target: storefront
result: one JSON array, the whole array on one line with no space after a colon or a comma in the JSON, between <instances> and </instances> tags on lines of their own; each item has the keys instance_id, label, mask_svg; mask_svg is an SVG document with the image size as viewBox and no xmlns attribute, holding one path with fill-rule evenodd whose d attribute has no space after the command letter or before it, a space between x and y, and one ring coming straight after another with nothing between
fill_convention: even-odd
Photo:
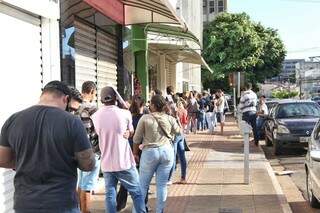
<instances>
[{"instance_id":1,"label":"storefront","mask_svg":"<svg viewBox=\"0 0 320 213\"><path fill-rule=\"evenodd\" d=\"M2 83L0 85L0 90L9 92L3 92L2 99L5 103L1 106L2 111L0 115L0 128L8 117L14 113L37 103L43 87L48 81L60 79L59 40L59 30L58 26L59 12L59 5L53 1L42 1L30 0L27 2L10 0L0 1L0 24L1 28L0 39L0 55L1 61L0 66ZM13 185L14 171L7 169L0 169L0 212L3 213L13 212L13 197L14 189ZM49 12L47 8L51 8Z\"/></svg>"},{"instance_id":2,"label":"storefront","mask_svg":"<svg viewBox=\"0 0 320 213\"><path fill-rule=\"evenodd\" d=\"M135 26L133 30L133 40L135 44L135 50L137 64L136 67L139 79L145 92L142 93L147 95L151 89L160 89L164 94L167 86L172 86L179 92L190 90L201 90L201 72L194 76L185 76L181 70L186 69L193 69L193 66L200 71L200 65L213 72L201 56L201 46L199 40L190 32L186 32L184 28L165 25L156 25L150 24L143 26ZM147 55L142 55L143 51L145 51ZM155 75L158 80L155 81ZM147 66L147 70L143 68Z\"/></svg>"}]
</instances>

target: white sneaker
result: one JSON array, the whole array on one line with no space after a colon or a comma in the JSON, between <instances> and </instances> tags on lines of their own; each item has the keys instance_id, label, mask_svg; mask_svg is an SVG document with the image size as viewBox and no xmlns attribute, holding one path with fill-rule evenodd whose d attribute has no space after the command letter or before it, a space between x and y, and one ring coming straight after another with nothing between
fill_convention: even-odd
<instances>
[{"instance_id":1,"label":"white sneaker","mask_svg":"<svg viewBox=\"0 0 320 213\"><path fill-rule=\"evenodd\" d=\"M168 181L167 184L168 185L172 185L174 183L172 181Z\"/></svg>"}]
</instances>

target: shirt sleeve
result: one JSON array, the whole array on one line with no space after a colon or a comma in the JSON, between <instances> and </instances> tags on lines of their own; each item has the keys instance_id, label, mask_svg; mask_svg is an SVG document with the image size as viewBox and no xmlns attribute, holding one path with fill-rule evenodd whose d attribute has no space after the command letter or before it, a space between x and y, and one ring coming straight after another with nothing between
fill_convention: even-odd
<instances>
[{"instance_id":1,"label":"shirt sleeve","mask_svg":"<svg viewBox=\"0 0 320 213\"><path fill-rule=\"evenodd\" d=\"M2 127L0 135L0 144L1 146L10 147L9 141L8 134L9 118Z\"/></svg>"},{"instance_id":2,"label":"shirt sleeve","mask_svg":"<svg viewBox=\"0 0 320 213\"><path fill-rule=\"evenodd\" d=\"M74 147L74 152L79 152L92 148L88 138L87 133L80 119L74 119L73 125L71 131Z\"/></svg>"},{"instance_id":3,"label":"shirt sleeve","mask_svg":"<svg viewBox=\"0 0 320 213\"><path fill-rule=\"evenodd\" d=\"M132 119L131 113L128 111L127 110L128 118L128 127L127 127L130 132L134 132L134 129Z\"/></svg>"},{"instance_id":4,"label":"shirt sleeve","mask_svg":"<svg viewBox=\"0 0 320 213\"><path fill-rule=\"evenodd\" d=\"M168 118L170 119L170 123L172 124L171 134L176 135L174 134L180 133L180 128L177 121L176 120L176 119L171 116Z\"/></svg>"},{"instance_id":5,"label":"shirt sleeve","mask_svg":"<svg viewBox=\"0 0 320 213\"><path fill-rule=\"evenodd\" d=\"M142 116L138 123L137 127L135 131L134 137L133 138L133 142L136 144L141 144L143 139L143 137L145 130L145 116L146 115Z\"/></svg>"}]
</instances>

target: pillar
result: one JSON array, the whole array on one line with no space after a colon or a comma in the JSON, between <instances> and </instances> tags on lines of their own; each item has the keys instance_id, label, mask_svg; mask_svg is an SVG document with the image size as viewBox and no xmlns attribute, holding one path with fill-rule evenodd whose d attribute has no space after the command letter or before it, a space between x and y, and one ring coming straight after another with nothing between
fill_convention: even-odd
<instances>
[{"instance_id":1,"label":"pillar","mask_svg":"<svg viewBox=\"0 0 320 213\"><path fill-rule=\"evenodd\" d=\"M147 40L147 36L144 31L144 26L134 25L132 27L132 49L134 54L135 62L135 71L136 75L140 82L142 89L142 97L146 100L148 100L149 88L149 80L148 67Z\"/></svg>"},{"instance_id":2,"label":"pillar","mask_svg":"<svg viewBox=\"0 0 320 213\"><path fill-rule=\"evenodd\" d=\"M160 62L159 60L159 80L160 78L159 84L159 88L157 88L161 90L163 94L166 94L166 90L167 76L166 63L165 65L166 61L166 57L165 54L161 54L159 58Z\"/></svg>"}]
</instances>

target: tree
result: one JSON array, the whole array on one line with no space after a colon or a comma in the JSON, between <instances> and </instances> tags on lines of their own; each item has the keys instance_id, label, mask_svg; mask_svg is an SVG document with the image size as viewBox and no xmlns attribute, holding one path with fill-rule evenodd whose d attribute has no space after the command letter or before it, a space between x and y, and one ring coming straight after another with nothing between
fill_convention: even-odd
<instances>
[{"instance_id":1,"label":"tree","mask_svg":"<svg viewBox=\"0 0 320 213\"><path fill-rule=\"evenodd\" d=\"M299 92L295 91L283 90L277 90L272 92L272 96L273 98L284 99L293 98L299 95Z\"/></svg>"},{"instance_id":2,"label":"tree","mask_svg":"<svg viewBox=\"0 0 320 213\"><path fill-rule=\"evenodd\" d=\"M215 71L214 75L209 78L207 74L202 75L204 84L210 84L206 81L211 81L214 79L224 78L228 73L235 72L246 72L246 78L253 83L263 82L267 78L277 75L281 70L281 65L285 57L286 52L283 44L276 30L264 27L259 23L255 23L251 21L249 16L246 13L236 14L223 13L217 16L215 20L205 26L204 33L204 48L203 55L208 64Z\"/></svg>"}]
</instances>

